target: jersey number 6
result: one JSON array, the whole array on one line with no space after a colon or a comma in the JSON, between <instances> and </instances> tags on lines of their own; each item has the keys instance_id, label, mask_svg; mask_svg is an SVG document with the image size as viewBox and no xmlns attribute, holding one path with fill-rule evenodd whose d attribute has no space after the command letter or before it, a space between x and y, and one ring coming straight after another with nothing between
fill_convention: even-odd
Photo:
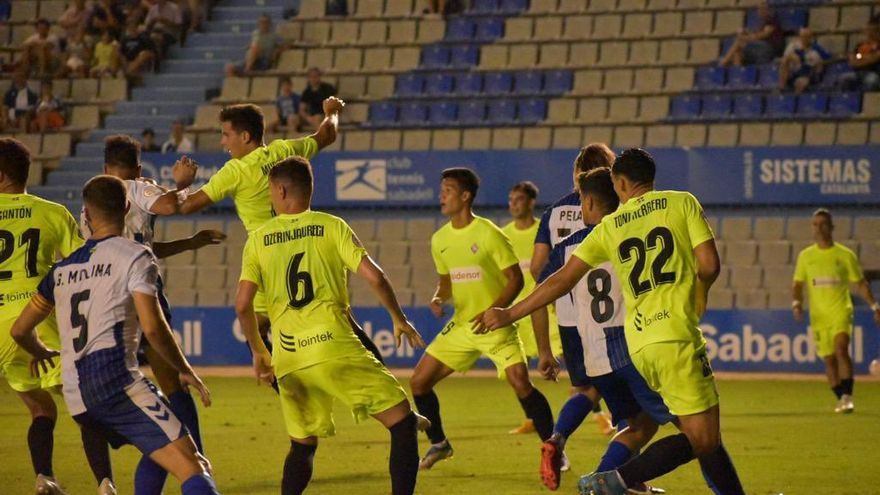
<instances>
[{"instance_id":1,"label":"jersey number 6","mask_svg":"<svg viewBox=\"0 0 880 495\"><path fill-rule=\"evenodd\" d=\"M299 309L309 304L314 298L314 287L311 275L305 271L299 271L300 265L305 253L301 252L294 255L288 266L287 275L287 286L289 298L289 306L295 309Z\"/></svg>"}]
</instances>

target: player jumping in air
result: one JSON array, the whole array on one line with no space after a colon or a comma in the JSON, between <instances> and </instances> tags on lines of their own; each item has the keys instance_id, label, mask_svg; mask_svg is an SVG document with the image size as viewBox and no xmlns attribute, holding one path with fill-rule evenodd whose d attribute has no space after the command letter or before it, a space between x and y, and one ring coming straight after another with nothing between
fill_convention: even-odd
<instances>
[{"instance_id":1,"label":"player jumping in air","mask_svg":"<svg viewBox=\"0 0 880 495\"><path fill-rule=\"evenodd\" d=\"M720 272L720 262L712 233L699 202L690 193L653 190L656 166L652 157L642 149L629 149L616 158L612 168L614 188L623 204L613 213L606 216L575 250L571 258L557 274L538 286L531 296L510 309L493 308L483 315L482 323L487 329L500 328L567 293L592 269L610 261L622 282L626 309L625 336L632 363L652 389L659 393L682 433L666 437L654 443L618 469L593 473L580 479L579 488L581 495L623 495L630 488L660 476L697 457L708 472L720 494L733 495L744 493L732 462L721 441L719 401L713 373L706 354L706 344L697 323L705 309L709 288Z\"/></svg>"},{"instance_id":2,"label":"player jumping in air","mask_svg":"<svg viewBox=\"0 0 880 495\"><path fill-rule=\"evenodd\" d=\"M834 412L849 413L854 411L853 394L854 382L852 361L849 352L850 339L853 328L853 304L849 289L849 284L856 284L858 293L870 306L876 323L880 326L880 304L874 299L869 282L865 278L856 256L849 248L833 241L833 225L831 213L823 208L813 213L812 228L816 243L804 249L797 258L792 291L793 298L792 307L795 319L803 321L803 288L806 283L809 302L810 323L817 354L825 363L826 375L838 402Z\"/></svg>"},{"instance_id":3,"label":"player jumping in air","mask_svg":"<svg viewBox=\"0 0 880 495\"><path fill-rule=\"evenodd\" d=\"M245 247L236 310L244 333L253 349L255 370L258 380L268 383L277 378L283 415L291 442L290 450L284 464L282 495L298 495L305 490L311 478L314 455L320 438L332 436L336 432L331 411L335 398L351 409L358 421L372 415L391 432L390 470L393 495L410 495L414 492L418 470L417 419L404 392L396 380L362 344L353 332L349 319L347 272L353 272L366 279L391 315L398 346L402 335L415 347L424 347L424 342L403 313L391 286L381 269L371 259L350 227L340 218L310 209L313 187L312 168L305 158L291 157L274 166L268 176L272 203L278 215L251 233ZM259 335L253 302L258 289L265 293L273 334L274 352L270 355Z\"/></svg>"},{"instance_id":4,"label":"player jumping in air","mask_svg":"<svg viewBox=\"0 0 880 495\"><path fill-rule=\"evenodd\" d=\"M174 340L160 307L158 269L152 252L143 245L124 238L126 199L126 184L118 178L104 175L91 179L83 189L85 212L92 234L85 244L55 265L41 281L35 294L10 331L15 341L35 357L38 369L60 354L63 382L63 395L69 411L76 422L101 431L114 448L129 442L179 480L184 495L214 495L218 493L210 474L210 464L199 453L187 429L169 408L166 400L139 370L136 354L141 336L141 329L155 351L178 372L182 385L196 387L206 407L210 402L209 392L193 371ZM61 351L45 347L34 328L49 316L53 309L57 312L61 339Z\"/></svg>"},{"instance_id":5,"label":"player jumping in air","mask_svg":"<svg viewBox=\"0 0 880 495\"><path fill-rule=\"evenodd\" d=\"M452 456L453 450L442 427L439 400L433 389L435 385L455 371L465 372L483 355L492 360L499 372L506 376L528 418L532 419L538 435L545 441L552 434L553 422L552 412L546 398L530 383L524 352L512 321L492 332L477 332L473 327L485 310L494 306L511 304L523 287L523 278L518 261L508 238L491 221L473 214L472 208L479 186L479 177L471 170L464 167L443 170L440 191L441 213L451 220L432 236L431 250L439 278L438 286L431 303L431 311L438 318L443 316L442 304L451 298L454 304L454 314L428 348L416 366L410 381L415 402L420 413L429 419L432 425L426 430L432 445L419 466L428 470L437 462Z\"/></svg>"}]
</instances>

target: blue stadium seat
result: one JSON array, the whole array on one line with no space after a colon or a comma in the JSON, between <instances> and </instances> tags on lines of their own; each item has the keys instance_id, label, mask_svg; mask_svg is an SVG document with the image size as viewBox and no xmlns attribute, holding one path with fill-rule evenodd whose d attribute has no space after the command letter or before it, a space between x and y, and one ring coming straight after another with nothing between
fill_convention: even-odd
<instances>
[{"instance_id":1,"label":"blue stadium seat","mask_svg":"<svg viewBox=\"0 0 880 495\"><path fill-rule=\"evenodd\" d=\"M561 95L571 90L573 83L573 72L568 70L554 70L546 73L544 77L544 92L551 95Z\"/></svg>"},{"instance_id":2,"label":"blue stadium seat","mask_svg":"<svg viewBox=\"0 0 880 495\"><path fill-rule=\"evenodd\" d=\"M756 8L751 8L748 12L746 16L745 25L745 29L749 31L756 31L760 28L761 22L758 12Z\"/></svg>"},{"instance_id":3,"label":"blue stadium seat","mask_svg":"<svg viewBox=\"0 0 880 495\"><path fill-rule=\"evenodd\" d=\"M761 117L763 112L763 99L760 95L748 94L735 96L733 103L733 116L740 119L755 119Z\"/></svg>"},{"instance_id":4,"label":"blue stadium seat","mask_svg":"<svg viewBox=\"0 0 880 495\"><path fill-rule=\"evenodd\" d=\"M541 99L529 99L527 100L521 100L518 105L518 118L521 123L531 124L540 122L546 118L547 104L545 100Z\"/></svg>"},{"instance_id":5,"label":"blue stadium seat","mask_svg":"<svg viewBox=\"0 0 880 495\"><path fill-rule=\"evenodd\" d=\"M713 95L704 96L702 102L702 110L701 114L703 118L714 119L721 119L729 117L731 112L731 96L715 94Z\"/></svg>"},{"instance_id":6,"label":"blue stadium seat","mask_svg":"<svg viewBox=\"0 0 880 495\"><path fill-rule=\"evenodd\" d=\"M470 72L458 74L455 78L455 93L459 95L476 95L482 93L483 79L482 73Z\"/></svg>"},{"instance_id":7,"label":"blue stadium seat","mask_svg":"<svg viewBox=\"0 0 880 495\"><path fill-rule=\"evenodd\" d=\"M435 102L430 104L429 109L429 121L431 124L450 125L457 121L458 104L450 102Z\"/></svg>"},{"instance_id":8,"label":"blue stadium seat","mask_svg":"<svg viewBox=\"0 0 880 495\"><path fill-rule=\"evenodd\" d=\"M450 59L450 48L437 44L424 47L422 51L422 58L421 65L426 68L443 68L449 65Z\"/></svg>"},{"instance_id":9,"label":"blue stadium seat","mask_svg":"<svg viewBox=\"0 0 880 495\"><path fill-rule=\"evenodd\" d=\"M789 94L778 94L767 96L765 114L772 117L791 117L794 115L796 107L796 96Z\"/></svg>"},{"instance_id":10,"label":"blue stadium seat","mask_svg":"<svg viewBox=\"0 0 880 495\"><path fill-rule=\"evenodd\" d=\"M692 120L698 118L700 113L700 107L701 101L699 97L688 95L673 96L669 117L670 119L679 120Z\"/></svg>"},{"instance_id":11,"label":"blue stadium seat","mask_svg":"<svg viewBox=\"0 0 880 495\"><path fill-rule=\"evenodd\" d=\"M477 21L477 25L475 39L482 41L493 41L502 37L504 33L504 19L499 17L485 17Z\"/></svg>"},{"instance_id":12,"label":"blue stadium seat","mask_svg":"<svg viewBox=\"0 0 880 495\"><path fill-rule=\"evenodd\" d=\"M522 95L537 94L541 92L543 77L541 73L536 71L524 71L515 73L514 78L514 93Z\"/></svg>"},{"instance_id":13,"label":"blue stadium seat","mask_svg":"<svg viewBox=\"0 0 880 495\"><path fill-rule=\"evenodd\" d=\"M470 11L474 13L479 13L483 14L490 13L494 13L499 8L498 0L472 0L471 5Z\"/></svg>"},{"instance_id":14,"label":"blue stadium seat","mask_svg":"<svg viewBox=\"0 0 880 495\"><path fill-rule=\"evenodd\" d=\"M501 0L500 12L507 14L513 14L523 12L529 9L529 0Z\"/></svg>"},{"instance_id":15,"label":"blue stadium seat","mask_svg":"<svg viewBox=\"0 0 880 495\"><path fill-rule=\"evenodd\" d=\"M369 105L369 120L371 124L382 126L393 125L397 123L398 109L396 104L389 102L376 102Z\"/></svg>"},{"instance_id":16,"label":"blue stadium seat","mask_svg":"<svg viewBox=\"0 0 880 495\"><path fill-rule=\"evenodd\" d=\"M411 74L405 74L397 77L396 95L404 97L412 97L421 95L424 87L425 79L422 75L409 73Z\"/></svg>"},{"instance_id":17,"label":"blue stadium seat","mask_svg":"<svg viewBox=\"0 0 880 495\"><path fill-rule=\"evenodd\" d=\"M755 86L757 79L757 68L754 66L736 66L727 68L727 87L733 89L746 89Z\"/></svg>"},{"instance_id":18,"label":"blue stadium seat","mask_svg":"<svg viewBox=\"0 0 880 495\"><path fill-rule=\"evenodd\" d=\"M486 105L484 101L478 100L471 100L463 104L459 109L459 113L458 118L460 123L474 125L484 123L486 116Z\"/></svg>"},{"instance_id":19,"label":"blue stadium seat","mask_svg":"<svg viewBox=\"0 0 880 495\"><path fill-rule=\"evenodd\" d=\"M476 26L474 21L467 17L458 17L447 22L447 27L445 39L451 41L468 41L473 40Z\"/></svg>"},{"instance_id":20,"label":"blue stadium seat","mask_svg":"<svg viewBox=\"0 0 880 495\"><path fill-rule=\"evenodd\" d=\"M484 76L484 93L492 95L500 95L509 93L512 88L513 79L510 73L502 72L497 72L495 73L490 73Z\"/></svg>"},{"instance_id":21,"label":"blue stadium seat","mask_svg":"<svg viewBox=\"0 0 880 495\"><path fill-rule=\"evenodd\" d=\"M774 64L769 64L767 65L763 65L759 67L758 86L763 89L774 89L778 87L778 81L779 77L778 66Z\"/></svg>"},{"instance_id":22,"label":"blue stadium seat","mask_svg":"<svg viewBox=\"0 0 880 495\"><path fill-rule=\"evenodd\" d=\"M425 93L434 96L443 95L453 92L454 80L452 75L444 73L436 73L427 77L425 84Z\"/></svg>"},{"instance_id":23,"label":"blue stadium seat","mask_svg":"<svg viewBox=\"0 0 880 495\"><path fill-rule=\"evenodd\" d=\"M477 65L479 61L479 46L470 44L454 46L451 51L451 65L458 68L471 67Z\"/></svg>"},{"instance_id":24,"label":"blue stadium seat","mask_svg":"<svg viewBox=\"0 0 880 495\"><path fill-rule=\"evenodd\" d=\"M829 104L829 113L834 116L841 117L848 117L861 112L861 93L857 92L845 92L832 95Z\"/></svg>"},{"instance_id":25,"label":"blue stadium seat","mask_svg":"<svg viewBox=\"0 0 880 495\"><path fill-rule=\"evenodd\" d=\"M401 105L399 109L399 116L398 121L402 124L408 126L422 126L426 123L428 115L428 108L426 104L417 102L409 102Z\"/></svg>"},{"instance_id":26,"label":"blue stadium seat","mask_svg":"<svg viewBox=\"0 0 880 495\"><path fill-rule=\"evenodd\" d=\"M789 32L789 31L794 32L807 25L809 13L808 9L797 7L791 7L789 8L782 8L776 9L776 14L778 17L783 30Z\"/></svg>"},{"instance_id":27,"label":"blue stadium seat","mask_svg":"<svg viewBox=\"0 0 880 495\"><path fill-rule=\"evenodd\" d=\"M797 105L796 114L800 116L815 116L823 114L827 111L828 105L828 99L827 95L819 93L810 93L797 96Z\"/></svg>"},{"instance_id":28,"label":"blue stadium seat","mask_svg":"<svg viewBox=\"0 0 880 495\"><path fill-rule=\"evenodd\" d=\"M492 100L488 105L488 119L490 123L497 124L507 124L515 122L516 116L517 105L514 100L504 99Z\"/></svg>"},{"instance_id":29,"label":"blue stadium seat","mask_svg":"<svg viewBox=\"0 0 880 495\"><path fill-rule=\"evenodd\" d=\"M835 87L838 82L843 75L853 70L846 61L840 61L826 65L821 79L820 87L829 89Z\"/></svg>"},{"instance_id":30,"label":"blue stadium seat","mask_svg":"<svg viewBox=\"0 0 880 495\"><path fill-rule=\"evenodd\" d=\"M711 66L697 68L696 75L695 74L696 86L700 89L707 90L718 89L724 86L725 82L726 72L723 67Z\"/></svg>"}]
</instances>

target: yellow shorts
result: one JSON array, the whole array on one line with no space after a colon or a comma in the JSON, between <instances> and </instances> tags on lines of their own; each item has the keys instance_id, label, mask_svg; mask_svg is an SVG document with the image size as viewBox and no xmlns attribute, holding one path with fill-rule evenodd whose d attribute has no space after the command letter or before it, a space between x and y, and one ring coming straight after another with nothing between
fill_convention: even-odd
<instances>
[{"instance_id":1,"label":"yellow shorts","mask_svg":"<svg viewBox=\"0 0 880 495\"><path fill-rule=\"evenodd\" d=\"M823 322L811 325L811 330L817 355L823 358L835 354L835 345L834 340L838 334L845 334L851 337L853 330L852 319L835 323L827 323Z\"/></svg>"},{"instance_id":2,"label":"yellow shorts","mask_svg":"<svg viewBox=\"0 0 880 495\"><path fill-rule=\"evenodd\" d=\"M447 366L458 372L462 372L470 370L478 359L484 355L492 360L499 373L499 377L503 377L504 370L513 365L526 362L526 357L515 326L501 328L487 334L481 335L474 334L471 328L471 323L450 320L425 351Z\"/></svg>"},{"instance_id":3,"label":"yellow shorts","mask_svg":"<svg viewBox=\"0 0 880 495\"><path fill-rule=\"evenodd\" d=\"M534 333L534 329L530 315L517 321L517 333L523 345L524 351L528 358L538 358L538 353L537 344ZM557 321L555 317L555 312L549 312L549 332L551 349L554 356L562 356L562 344Z\"/></svg>"},{"instance_id":4,"label":"yellow shorts","mask_svg":"<svg viewBox=\"0 0 880 495\"><path fill-rule=\"evenodd\" d=\"M719 398L712 370L706 352L705 342L698 343L681 341L651 343L630 356L633 363L650 387L660 395L672 414L677 416L701 413L718 404Z\"/></svg>"},{"instance_id":5,"label":"yellow shorts","mask_svg":"<svg viewBox=\"0 0 880 495\"><path fill-rule=\"evenodd\" d=\"M14 320L7 320L0 322L0 332L3 332L4 336L0 345L0 373L6 380L12 389L18 392L25 392L38 389L50 389L62 384L61 374L60 357L53 358L54 365L47 373L43 373L38 377L31 376L30 366L33 356L15 343L9 334ZM60 350L57 324L54 312L36 328L41 341L51 349Z\"/></svg>"},{"instance_id":6,"label":"yellow shorts","mask_svg":"<svg viewBox=\"0 0 880 495\"><path fill-rule=\"evenodd\" d=\"M288 434L293 438L326 437L335 435L335 425L333 419L333 403L336 398L350 408L356 422L390 409L408 398L394 376L378 361L365 351L364 353L330 360L297 370L278 378L279 392L282 411Z\"/></svg>"}]
</instances>

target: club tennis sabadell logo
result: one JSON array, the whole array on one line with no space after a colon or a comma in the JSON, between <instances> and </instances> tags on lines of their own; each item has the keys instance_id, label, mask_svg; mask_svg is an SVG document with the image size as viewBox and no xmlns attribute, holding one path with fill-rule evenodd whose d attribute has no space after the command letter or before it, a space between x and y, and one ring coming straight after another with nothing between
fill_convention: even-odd
<instances>
[{"instance_id":1,"label":"club tennis sabadell logo","mask_svg":"<svg viewBox=\"0 0 880 495\"><path fill-rule=\"evenodd\" d=\"M352 201L385 200L387 196L387 164L386 160L376 159L361 159L359 160L337 160L335 165L336 181L336 199Z\"/></svg>"}]
</instances>

